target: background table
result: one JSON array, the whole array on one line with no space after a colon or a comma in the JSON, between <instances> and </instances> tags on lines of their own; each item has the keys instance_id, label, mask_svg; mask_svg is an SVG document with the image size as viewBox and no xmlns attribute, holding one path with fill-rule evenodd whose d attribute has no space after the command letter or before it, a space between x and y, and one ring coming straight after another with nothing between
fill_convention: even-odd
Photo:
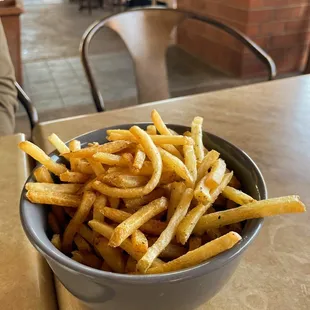
<instances>
[{"instance_id":1,"label":"background table","mask_svg":"<svg viewBox=\"0 0 310 310\"><path fill-rule=\"evenodd\" d=\"M306 205L310 202L309 190L310 179L310 76L293 78L232 89L175 99L119 110L55 121L40 124L34 131L34 140L47 151L53 150L45 138L53 131L65 140L92 130L108 126L133 122L150 121L150 111L155 108L160 112L166 122L189 125L194 116L199 115L204 117L204 129L225 138L245 151L255 160L265 177L270 197L299 194ZM220 293L208 303L198 309L236 310L251 309L278 309L285 310L310 308L310 233L309 224L310 216L309 212L301 215L280 216L266 219L263 229L254 243L249 249L232 279ZM70 304L70 294L58 287L59 304L61 309L68 309L65 304ZM80 303L74 299L74 309L84 309Z\"/></svg>"},{"instance_id":2,"label":"background table","mask_svg":"<svg viewBox=\"0 0 310 310\"><path fill-rule=\"evenodd\" d=\"M22 187L30 172L28 162L24 153L17 148L18 143L25 140L24 134L18 134L13 136L0 137L0 228L0 304L0 308L5 310L12 309L35 310L33 309L48 310L55 310L57 307L52 278L52 274L46 262L42 257L32 246L26 237L21 227L19 213L19 200Z\"/></svg>"}]
</instances>

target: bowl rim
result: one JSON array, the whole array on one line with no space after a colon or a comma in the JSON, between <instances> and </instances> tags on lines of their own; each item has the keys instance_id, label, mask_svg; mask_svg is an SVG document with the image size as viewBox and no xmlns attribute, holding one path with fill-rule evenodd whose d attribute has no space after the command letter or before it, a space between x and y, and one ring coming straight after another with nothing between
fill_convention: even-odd
<instances>
[{"instance_id":1,"label":"bowl rim","mask_svg":"<svg viewBox=\"0 0 310 310\"><path fill-rule=\"evenodd\" d=\"M132 275L109 272L92 268L77 262L70 258L53 246L51 242L47 244L41 240L34 230L29 224L24 212L25 204L25 185L33 176L34 170L42 164L37 164L32 170L23 187L20 199L20 218L23 229L29 240L32 244L45 258L55 261L63 267L69 268L70 270L84 275L93 279L107 279L123 283L129 283L146 284L170 282L183 280L197 277L211 272L222 267L240 255L250 244L258 234L265 219L261 218L249 220L252 224L252 231L247 234L232 248L198 265L177 271L169 272L158 274ZM246 152L224 139L207 131L203 131L203 134L217 139L233 148L237 151L241 153L244 158L250 163L256 174L261 185L261 190L259 193L262 199L267 199L267 190L265 181L261 172L256 164ZM136 122L132 123L110 126L94 130L75 137L65 142L66 144L75 139L80 139L85 136L101 130L115 129L121 127L130 127L136 125L149 125L154 123L148 122ZM55 150L48 155L51 157L55 156L59 157L59 152ZM188 128L188 126L168 123L167 126L184 127Z\"/></svg>"}]
</instances>

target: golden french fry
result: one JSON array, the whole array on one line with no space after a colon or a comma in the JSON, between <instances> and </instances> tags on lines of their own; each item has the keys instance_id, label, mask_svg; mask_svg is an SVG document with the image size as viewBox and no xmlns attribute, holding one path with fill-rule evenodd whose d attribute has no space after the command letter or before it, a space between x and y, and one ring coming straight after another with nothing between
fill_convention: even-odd
<instances>
[{"instance_id":1,"label":"golden french fry","mask_svg":"<svg viewBox=\"0 0 310 310\"><path fill-rule=\"evenodd\" d=\"M197 179L197 170L196 157L194 149L195 148L191 145L184 145L183 147L184 159L185 165L192 176L193 178L193 182L195 183Z\"/></svg>"},{"instance_id":2,"label":"golden french fry","mask_svg":"<svg viewBox=\"0 0 310 310\"><path fill-rule=\"evenodd\" d=\"M133 258L131 257L133 256L129 256L126 263L125 269L125 273L131 273L136 272L136 267L137 261Z\"/></svg>"},{"instance_id":3,"label":"golden french fry","mask_svg":"<svg viewBox=\"0 0 310 310\"><path fill-rule=\"evenodd\" d=\"M78 207L81 201L81 197L77 195L55 192L28 191L26 194L27 199L32 203L45 204L55 205L67 207L71 207L75 208Z\"/></svg>"},{"instance_id":4,"label":"golden french fry","mask_svg":"<svg viewBox=\"0 0 310 310\"><path fill-rule=\"evenodd\" d=\"M232 172L225 175L222 181L218 187L211 192L211 198L209 202L205 204L200 203L195 207L191 210L189 212L184 218L179 225L176 232L176 237L178 242L184 245L186 243L199 220L211 206L227 185L230 181L233 174Z\"/></svg>"},{"instance_id":5,"label":"golden french fry","mask_svg":"<svg viewBox=\"0 0 310 310\"><path fill-rule=\"evenodd\" d=\"M49 212L48 215L48 224L51 229L52 230L54 234L61 234L61 229L56 217L52 212Z\"/></svg>"},{"instance_id":6,"label":"golden french fry","mask_svg":"<svg viewBox=\"0 0 310 310\"><path fill-rule=\"evenodd\" d=\"M153 172L152 176L149 181L144 187L140 187L128 189L117 188L111 187L98 181L93 182L93 188L101 193L111 197L122 198L134 198L149 194L159 183L162 171L162 162L160 154L148 134L140 128L134 125L130 130L131 133L133 133L143 147L147 156L151 160L153 167Z\"/></svg>"},{"instance_id":7,"label":"golden french fry","mask_svg":"<svg viewBox=\"0 0 310 310\"><path fill-rule=\"evenodd\" d=\"M146 158L146 155L143 150L137 149L135 155L134 160L132 165L132 169L139 171L143 166L143 164Z\"/></svg>"},{"instance_id":8,"label":"golden french fry","mask_svg":"<svg viewBox=\"0 0 310 310\"><path fill-rule=\"evenodd\" d=\"M227 186L223 191L223 193L222 193L227 199L231 200L240 205L248 204L249 203L255 201L255 199L241 191L229 186Z\"/></svg>"},{"instance_id":9,"label":"golden french fry","mask_svg":"<svg viewBox=\"0 0 310 310\"><path fill-rule=\"evenodd\" d=\"M192 123L191 130L192 138L194 141L194 148L196 156L198 163L201 163L204 157L204 147L202 138L202 128L203 118L199 117L195 117Z\"/></svg>"},{"instance_id":10,"label":"golden french fry","mask_svg":"<svg viewBox=\"0 0 310 310\"><path fill-rule=\"evenodd\" d=\"M60 252L61 250L61 239L59 234L54 234L52 237L51 242Z\"/></svg>"},{"instance_id":11,"label":"golden french fry","mask_svg":"<svg viewBox=\"0 0 310 310\"><path fill-rule=\"evenodd\" d=\"M102 270L108 272L112 272L112 270L109 266L105 260L102 264L101 269Z\"/></svg>"},{"instance_id":12,"label":"golden french fry","mask_svg":"<svg viewBox=\"0 0 310 310\"><path fill-rule=\"evenodd\" d=\"M128 218L123 222L118 225L115 229L114 232L109 241L109 245L113 247L117 247L136 230L156 215L167 209L168 205L168 201L164 196L144 206L135 213Z\"/></svg>"},{"instance_id":13,"label":"golden french fry","mask_svg":"<svg viewBox=\"0 0 310 310\"><path fill-rule=\"evenodd\" d=\"M173 145L193 145L194 143L193 139L189 137L187 137L180 135L150 135L151 138L155 144L156 145L168 144Z\"/></svg>"},{"instance_id":14,"label":"golden french fry","mask_svg":"<svg viewBox=\"0 0 310 310\"><path fill-rule=\"evenodd\" d=\"M201 217L196 226L194 230L194 233L200 234L207 229L212 228L216 228L239 222L250 219L271 216L280 214L305 212L306 210L305 205L300 201L299 196L293 195L278 198L274 198L265 200L257 201L232 209L211 213Z\"/></svg>"},{"instance_id":15,"label":"golden french fry","mask_svg":"<svg viewBox=\"0 0 310 310\"><path fill-rule=\"evenodd\" d=\"M87 160L90 165L92 169L92 170L96 175L97 176L103 175L105 172L105 170L101 163L100 163L95 160L91 158L88 158Z\"/></svg>"},{"instance_id":16,"label":"golden french fry","mask_svg":"<svg viewBox=\"0 0 310 310\"><path fill-rule=\"evenodd\" d=\"M109 204L111 208L116 209L118 209L120 203L120 199L118 198L112 197L108 197Z\"/></svg>"},{"instance_id":17,"label":"golden french fry","mask_svg":"<svg viewBox=\"0 0 310 310\"><path fill-rule=\"evenodd\" d=\"M196 183L195 192L194 190L194 195L197 201L203 204L205 204L211 200L211 197L210 190L205 184L205 180L207 179L208 175L205 175L200 181Z\"/></svg>"},{"instance_id":18,"label":"golden french fry","mask_svg":"<svg viewBox=\"0 0 310 310\"><path fill-rule=\"evenodd\" d=\"M77 233L74 238L73 240L77 247L79 251L83 251L92 252L92 250L90 246L86 240L80 235Z\"/></svg>"},{"instance_id":19,"label":"golden french fry","mask_svg":"<svg viewBox=\"0 0 310 310\"><path fill-rule=\"evenodd\" d=\"M156 127L153 125L148 125L146 131L149 135L156 135L157 133Z\"/></svg>"},{"instance_id":20,"label":"golden french fry","mask_svg":"<svg viewBox=\"0 0 310 310\"><path fill-rule=\"evenodd\" d=\"M73 140L69 142L69 148L71 152L73 152L77 151L81 149L81 146L80 141L76 140ZM78 158L71 158L70 161L70 165L71 171L76 172L78 171L78 164L80 159Z\"/></svg>"},{"instance_id":21,"label":"golden french fry","mask_svg":"<svg viewBox=\"0 0 310 310\"><path fill-rule=\"evenodd\" d=\"M61 184L43 183L39 183L27 182L25 186L26 190L35 191L47 191L63 193L73 194L77 192L82 186L83 185L77 184Z\"/></svg>"},{"instance_id":22,"label":"golden french fry","mask_svg":"<svg viewBox=\"0 0 310 310\"><path fill-rule=\"evenodd\" d=\"M48 170L57 175L59 175L64 172L68 170L67 169L64 165L54 162L44 151L34 144L28 141L24 141L19 143L19 148L40 163L45 166Z\"/></svg>"},{"instance_id":23,"label":"golden french fry","mask_svg":"<svg viewBox=\"0 0 310 310\"><path fill-rule=\"evenodd\" d=\"M102 260L98 258L95 254L83 251L73 251L72 254L73 255L72 258L73 259L79 262L88 266L96 269L100 269L102 265Z\"/></svg>"},{"instance_id":24,"label":"golden french fry","mask_svg":"<svg viewBox=\"0 0 310 310\"><path fill-rule=\"evenodd\" d=\"M197 265L205 261L210 258L215 256L231 248L242 239L240 235L234 232L229 232L229 233L202 246L194 250L188 252L184 255L176 259L159 266L151 268L146 272L150 274L170 272L187 268Z\"/></svg>"},{"instance_id":25,"label":"golden french fry","mask_svg":"<svg viewBox=\"0 0 310 310\"><path fill-rule=\"evenodd\" d=\"M163 162L166 165L174 171L183 179L185 180L187 186L189 187L193 187L194 185L193 177L192 176L183 162L179 159L161 148L158 148Z\"/></svg>"},{"instance_id":26,"label":"golden french fry","mask_svg":"<svg viewBox=\"0 0 310 310\"><path fill-rule=\"evenodd\" d=\"M124 273L125 269L125 263L121 248L116 248L110 247L108 244L108 240L103 237L99 237L95 239L95 243L94 245L95 247L108 265L114 272L123 273Z\"/></svg>"},{"instance_id":27,"label":"golden french fry","mask_svg":"<svg viewBox=\"0 0 310 310\"><path fill-rule=\"evenodd\" d=\"M79 159L77 163L77 172L83 173L84 174L91 175L95 174L92 168L92 167L88 161L84 159Z\"/></svg>"},{"instance_id":28,"label":"golden french fry","mask_svg":"<svg viewBox=\"0 0 310 310\"><path fill-rule=\"evenodd\" d=\"M148 178L144 176L134 175L125 175L121 173L113 173L115 174L106 175L102 180L103 182L108 183L116 187L123 188L133 188L145 185L147 183L148 179Z\"/></svg>"},{"instance_id":29,"label":"golden french fry","mask_svg":"<svg viewBox=\"0 0 310 310\"><path fill-rule=\"evenodd\" d=\"M209 169L215 162L219 157L220 154L216 151L214 150L209 151L207 154L203 159L198 169L197 178L197 182L199 182L207 173Z\"/></svg>"},{"instance_id":30,"label":"golden french fry","mask_svg":"<svg viewBox=\"0 0 310 310\"><path fill-rule=\"evenodd\" d=\"M177 207L186 188L184 182L174 182L173 184L172 182L170 201L169 199L169 203L167 215L167 221L169 222L175 211Z\"/></svg>"},{"instance_id":31,"label":"golden french fry","mask_svg":"<svg viewBox=\"0 0 310 310\"><path fill-rule=\"evenodd\" d=\"M88 222L89 226L96 232L108 239L110 239L114 231L112 227L105 223L101 223L95 220L90 220L92 221ZM126 239L120 246L125 251L136 260L139 260L144 254L144 252L140 252L134 249L130 240ZM153 265L159 265L164 263L159 259L156 259L158 260L155 260Z\"/></svg>"},{"instance_id":32,"label":"golden french fry","mask_svg":"<svg viewBox=\"0 0 310 310\"><path fill-rule=\"evenodd\" d=\"M207 176L205 180L205 184L208 188L213 189L217 187L220 183L225 173L226 167L226 163L221 159L217 159L215 163L212 165L210 173Z\"/></svg>"},{"instance_id":33,"label":"golden french fry","mask_svg":"<svg viewBox=\"0 0 310 310\"><path fill-rule=\"evenodd\" d=\"M36 182L49 183L54 183L54 182L51 176L49 171L48 170L45 166L41 166L36 169L35 169L34 173L35 179L38 181Z\"/></svg>"},{"instance_id":34,"label":"golden french fry","mask_svg":"<svg viewBox=\"0 0 310 310\"><path fill-rule=\"evenodd\" d=\"M101 222L103 222L104 221L103 208L107 206L107 197L104 195L98 195L96 198L96 199L93 206L93 219L97 220Z\"/></svg>"},{"instance_id":35,"label":"golden french fry","mask_svg":"<svg viewBox=\"0 0 310 310\"><path fill-rule=\"evenodd\" d=\"M94 244L94 237L93 232L86 224L82 224L78 232L86 241L92 245Z\"/></svg>"},{"instance_id":36,"label":"golden french fry","mask_svg":"<svg viewBox=\"0 0 310 310\"><path fill-rule=\"evenodd\" d=\"M148 241L145 235L139 230L137 230L132 233L131 238L132 244L135 250L142 252L146 252L148 248Z\"/></svg>"},{"instance_id":37,"label":"golden french fry","mask_svg":"<svg viewBox=\"0 0 310 310\"><path fill-rule=\"evenodd\" d=\"M159 257L165 259L174 259L185 254L187 252L186 248L176 244L171 243L169 244L168 244L166 248L160 253ZM149 246L153 245L156 241L156 238L150 238L149 241Z\"/></svg>"},{"instance_id":38,"label":"golden french fry","mask_svg":"<svg viewBox=\"0 0 310 310\"><path fill-rule=\"evenodd\" d=\"M201 237L193 236L192 235L189 239L189 251L190 251L194 250L198 248L202 245L202 241Z\"/></svg>"},{"instance_id":39,"label":"golden french fry","mask_svg":"<svg viewBox=\"0 0 310 310\"><path fill-rule=\"evenodd\" d=\"M95 154L98 152L109 153L113 154L121 151L127 148L132 145L132 142L126 141L114 141L112 142L106 143L102 145L97 145L89 147L69 153L65 153L60 155L69 158L90 158Z\"/></svg>"},{"instance_id":40,"label":"golden french fry","mask_svg":"<svg viewBox=\"0 0 310 310\"><path fill-rule=\"evenodd\" d=\"M59 153L66 153L70 152L70 150L62 140L54 133L49 136L48 137L49 142L57 149Z\"/></svg>"},{"instance_id":41,"label":"golden french fry","mask_svg":"<svg viewBox=\"0 0 310 310\"><path fill-rule=\"evenodd\" d=\"M66 222L64 208L60 206L53 205L52 207L51 205L52 212L55 216L57 220L57 221L62 229L66 226Z\"/></svg>"},{"instance_id":42,"label":"golden french fry","mask_svg":"<svg viewBox=\"0 0 310 310\"><path fill-rule=\"evenodd\" d=\"M193 191L191 188L187 188L184 192L178 206L177 207L165 230L161 234L154 244L150 247L148 249L145 255L139 260L137 264L137 268L140 272L145 273L152 263L167 246L171 241L175 235L177 228L179 224L186 214L191 202L193 195Z\"/></svg>"},{"instance_id":43,"label":"golden french fry","mask_svg":"<svg viewBox=\"0 0 310 310\"><path fill-rule=\"evenodd\" d=\"M122 167L127 167L128 165L128 163L122 156L108 153L99 152L95 154L94 154L92 158L98 162L102 163L102 164L114 166L114 165Z\"/></svg>"},{"instance_id":44,"label":"golden french fry","mask_svg":"<svg viewBox=\"0 0 310 310\"><path fill-rule=\"evenodd\" d=\"M124 140L136 143L137 141L135 137L129 130L114 129L112 130L107 130L107 135L108 133L107 140L109 141L113 141Z\"/></svg>"},{"instance_id":45,"label":"golden french fry","mask_svg":"<svg viewBox=\"0 0 310 310\"><path fill-rule=\"evenodd\" d=\"M127 165L131 170L133 165L134 159L134 158L132 154L130 153L123 153L121 156L124 162L126 162Z\"/></svg>"},{"instance_id":46,"label":"golden french fry","mask_svg":"<svg viewBox=\"0 0 310 310\"><path fill-rule=\"evenodd\" d=\"M167 185L173 183L177 181L179 181L182 179L173 171L165 171L167 172L163 172L159 183L160 186L165 185Z\"/></svg>"},{"instance_id":47,"label":"golden french fry","mask_svg":"<svg viewBox=\"0 0 310 310\"><path fill-rule=\"evenodd\" d=\"M160 188L157 188L149 194L141 197L129 199L124 199L124 201L126 208L134 208L142 206L151 202L152 201L161 197L164 196L164 189Z\"/></svg>"},{"instance_id":48,"label":"golden french fry","mask_svg":"<svg viewBox=\"0 0 310 310\"><path fill-rule=\"evenodd\" d=\"M151 113L151 118L156 128L161 135L172 135L171 131L169 130L163 121L159 113L154 109Z\"/></svg>"},{"instance_id":49,"label":"golden french fry","mask_svg":"<svg viewBox=\"0 0 310 310\"><path fill-rule=\"evenodd\" d=\"M75 172L67 171L65 172L60 174L60 179L62 182L75 183L84 183L89 180L89 175L81 173L82 172Z\"/></svg>"},{"instance_id":50,"label":"golden french fry","mask_svg":"<svg viewBox=\"0 0 310 310\"><path fill-rule=\"evenodd\" d=\"M84 192L82 200L80 205L77 211L74 216L70 221L68 225L65 230L63 237L63 251L66 253L70 253L72 249L72 244L74 237L79 230L82 224L86 219L96 198L96 194L92 192L88 191Z\"/></svg>"},{"instance_id":51,"label":"golden french fry","mask_svg":"<svg viewBox=\"0 0 310 310\"><path fill-rule=\"evenodd\" d=\"M179 150L173 145L169 144L162 144L160 145L162 149L166 150L168 152L172 155L177 157L178 158L182 161L183 161L183 157Z\"/></svg>"},{"instance_id":52,"label":"golden french fry","mask_svg":"<svg viewBox=\"0 0 310 310\"><path fill-rule=\"evenodd\" d=\"M152 219L142 225L139 229L143 232L153 235L159 235L163 232L167 225L167 224L160 221ZM104 209L103 207L103 212L104 216L113 221L117 223L121 223L130 217L132 214L121 210L109 208L105 207Z\"/></svg>"}]
</instances>

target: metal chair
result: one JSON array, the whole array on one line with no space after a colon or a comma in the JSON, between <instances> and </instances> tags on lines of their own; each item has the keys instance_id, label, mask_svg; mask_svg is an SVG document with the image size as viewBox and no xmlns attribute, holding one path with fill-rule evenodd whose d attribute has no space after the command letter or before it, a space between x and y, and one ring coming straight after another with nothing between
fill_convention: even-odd
<instances>
[{"instance_id":1,"label":"metal chair","mask_svg":"<svg viewBox=\"0 0 310 310\"><path fill-rule=\"evenodd\" d=\"M138 102L143 103L161 100L169 98L167 71L165 60L166 51L170 43L170 34L180 23L186 19L192 19L201 21L220 29L234 37L244 44L250 50L264 63L268 70L268 77L271 81L276 75L276 67L274 62L268 54L248 37L240 31L229 26L212 18L199 15L185 11L155 7L136 9L116 14L95 22L87 29L82 38L80 45L80 51L81 59L91 90L92 96L98 112L105 111L103 99L95 81L89 62L88 56L90 43L95 34L103 27L108 27L117 32L126 45L132 58L135 71L138 94Z\"/></svg>"},{"instance_id":2,"label":"metal chair","mask_svg":"<svg viewBox=\"0 0 310 310\"><path fill-rule=\"evenodd\" d=\"M38 118L38 114L36 109L30 99L25 92L17 82L15 82L15 86L17 90L18 99L25 109L29 119L30 123L31 130L37 125L39 121Z\"/></svg>"}]
</instances>

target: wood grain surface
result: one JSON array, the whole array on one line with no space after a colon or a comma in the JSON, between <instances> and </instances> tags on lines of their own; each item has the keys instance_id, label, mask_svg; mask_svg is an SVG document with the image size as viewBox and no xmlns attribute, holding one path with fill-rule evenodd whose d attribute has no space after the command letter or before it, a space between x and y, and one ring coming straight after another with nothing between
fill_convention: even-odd
<instances>
[{"instance_id":1,"label":"wood grain surface","mask_svg":"<svg viewBox=\"0 0 310 310\"><path fill-rule=\"evenodd\" d=\"M194 116L199 115L204 117L204 129L228 140L245 151L255 160L262 172L266 181L270 198L298 193L307 206L310 201L309 188L310 178L310 76L285 79L215 92L169 100L135 107L40 124L35 130L34 135L36 141L47 151L53 150L45 138L53 131L65 140L98 128L125 123L149 121L151 110L155 108L160 112L166 122L189 125ZM310 308L310 231L309 227L310 213L267 218L259 236L247 251L239 267L231 280L218 295L199 309L236 310L255 309L260 310L274 309L289 310L294 309L305 310ZM84 309L82 305L74 309ZM61 310L66 308L60 303ZM70 298L69 292L65 298Z\"/></svg>"}]
</instances>

